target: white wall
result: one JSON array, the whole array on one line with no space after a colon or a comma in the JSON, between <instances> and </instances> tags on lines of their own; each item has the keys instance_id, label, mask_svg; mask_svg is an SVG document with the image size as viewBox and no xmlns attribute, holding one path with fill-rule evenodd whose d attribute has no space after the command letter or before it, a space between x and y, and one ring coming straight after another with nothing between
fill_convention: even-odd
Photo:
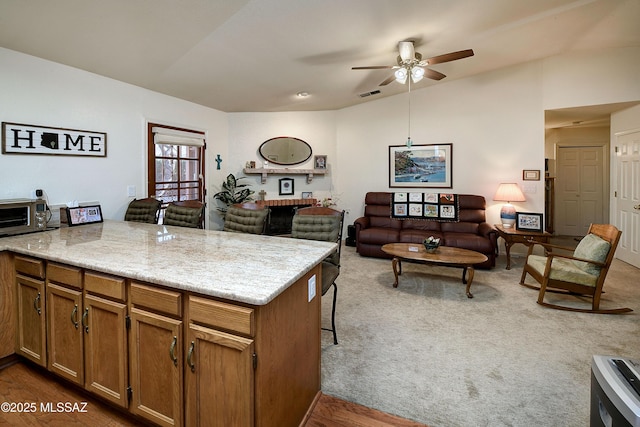
<instances>
[{"instance_id":1,"label":"white wall","mask_svg":"<svg viewBox=\"0 0 640 427\"><path fill-rule=\"evenodd\" d=\"M408 99L406 93L331 112L262 113L224 113L74 69L0 48L0 117L2 121L100 131L108 133L108 158L0 155L0 198L27 197L34 188L44 188L53 204L76 200L98 200L104 205L106 218L122 218L127 203L126 186L135 184L141 197L146 189L145 123L154 121L207 131L207 185L209 192L211 229L221 225L212 197L228 173L239 175L247 160L259 160L257 149L262 142L275 136L294 136L309 142L315 153L328 155L329 176L315 178L311 185L301 176L296 177L295 192L312 191L319 196L332 195L338 199L339 207L349 210L345 223L350 223L361 214L366 191L388 191L388 146L405 144L408 130ZM544 110L607 103L640 100L640 47L583 53L537 61L459 80L443 80L424 89L412 90L412 117L411 134L414 144L453 143L453 192L485 195L489 206L488 221L498 222L500 204L491 200L499 182L516 182L522 185L522 169L544 170ZM516 205L519 210L544 212L544 181L526 181L527 201ZM277 176L269 178L264 186L253 175L248 182L255 182L254 190L266 189L268 198L277 198ZM218 153L223 159L221 171L216 169L214 159ZM309 163L294 167L307 168Z\"/></svg>"},{"instance_id":2,"label":"white wall","mask_svg":"<svg viewBox=\"0 0 640 427\"><path fill-rule=\"evenodd\" d=\"M225 113L65 66L0 48L0 121L7 122L107 132L107 158L24 155L0 155L0 198L29 198L33 189L40 188L44 190L51 204L63 204L73 200L84 201L100 201L105 218L122 219L128 203L132 198L127 197L127 186L135 185L138 198L146 196L146 122L151 121L206 131L208 144L206 179L208 187L212 182L220 181L225 171L216 171L212 159L218 152L225 159L227 151L227 117Z\"/></svg>"}]
</instances>

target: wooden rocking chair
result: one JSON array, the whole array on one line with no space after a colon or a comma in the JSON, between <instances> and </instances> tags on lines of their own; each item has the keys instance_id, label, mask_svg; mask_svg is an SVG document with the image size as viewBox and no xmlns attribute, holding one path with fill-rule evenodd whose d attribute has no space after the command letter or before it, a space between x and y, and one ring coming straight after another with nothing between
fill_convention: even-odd
<instances>
[{"instance_id":1,"label":"wooden rocking chair","mask_svg":"<svg viewBox=\"0 0 640 427\"><path fill-rule=\"evenodd\" d=\"M612 225L606 224L591 224L588 233L581 241L575 250L555 245L535 242L530 245L520 281L521 285L539 290L538 304L548 307L563 310L607 314L619 314L634 311L629 308L607 309L600 309L599 305L605 279L610 266L622 232ZM551 292L560 292L576 295L592 296L592 308L584 308L568 307L543 301L547 290ZM528 272L541 286L525 285L525 277ZM546 255L536 255L532 253L536 245L542 245L545 249ZM553 252L553 249L559 249L573 254L569 255Z\"/></svg>"}]
</instances>

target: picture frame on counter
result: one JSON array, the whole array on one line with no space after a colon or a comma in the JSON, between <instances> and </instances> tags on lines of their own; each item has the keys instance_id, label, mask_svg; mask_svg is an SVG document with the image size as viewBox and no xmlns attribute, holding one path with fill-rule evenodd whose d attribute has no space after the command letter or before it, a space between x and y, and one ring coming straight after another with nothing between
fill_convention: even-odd
<instances>
[{"instance_id":1,"label":"picture frame on counter","mask_svg":"<svg viewBox=\"0 0 640 427\"><path fill-rule=\"evenodd\" d=\"M293 195L294 193L294 180L291 178L282 178L280 179L279 180L279 195Z\"/></svg>"},{"instance_id":2,"label":"picture frame on counter","mask_svg":"<svg viewBox=\"0 0 640 427\"><path fill-rule=\"evenodd\" d=\"M103 222L103 218L101 209L101 205L90 205L92 206L69 207L66 208L67 222L68 226L74 226L87 224L94 223Z\"/></svg>"},{"instance_id":3,"label":"picture frame on counter","mask_svg":"<svg viewBox=\"0 0 640 427\"><path fill-rule=\"evenodd\" d=\"M311 192L302 192L301 195L302 199L309 199L313 198L313 193Z\"/></svg>"},{"instance_id":4,"label":"picture frame on counter","mask_svg":"<svg viewBox=\"0 0 640 427\"><path fill-rule=\"evenodd\" d=\"M532 213L516 212L516 230L529 231L539 232L542 233L544 224L543 219L543 213Z\"/></svg>"}]
</instances>

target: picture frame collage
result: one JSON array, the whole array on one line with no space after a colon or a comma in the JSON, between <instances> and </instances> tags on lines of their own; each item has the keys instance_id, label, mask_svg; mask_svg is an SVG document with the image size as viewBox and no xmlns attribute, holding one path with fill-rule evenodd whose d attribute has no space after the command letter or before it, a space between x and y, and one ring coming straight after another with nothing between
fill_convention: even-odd
<instances>
[{"instance_id":1,"label":"picture frame collage","mask_svg":"<svg viewBox=\"0 0 640 427\"><path fill-rule=\"evenodd\" d=\"M458 195L450 193L433 193L411 192L397 192L393 194L391 214L392 218L399 219L419 219L458 222L459 207L458 204Z\"/></svg>"}]
</instances>

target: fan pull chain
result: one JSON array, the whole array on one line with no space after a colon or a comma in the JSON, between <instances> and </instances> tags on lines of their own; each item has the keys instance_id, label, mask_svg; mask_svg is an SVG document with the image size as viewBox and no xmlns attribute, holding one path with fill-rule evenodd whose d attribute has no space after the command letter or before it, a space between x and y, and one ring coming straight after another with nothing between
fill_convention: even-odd
<instances>
[{"instance_id":1,"label":"fan pull chain","mask_svg":"<svg viewBox=\"0 0 640 427\"><path fill-rule=\"evenodd\" d=\"M407 148L411 148L412 144L410 133L411 133L411 78L409 78L408 81L408 132L408 136L406 144Z\"/></svg>"}]
</instances>

